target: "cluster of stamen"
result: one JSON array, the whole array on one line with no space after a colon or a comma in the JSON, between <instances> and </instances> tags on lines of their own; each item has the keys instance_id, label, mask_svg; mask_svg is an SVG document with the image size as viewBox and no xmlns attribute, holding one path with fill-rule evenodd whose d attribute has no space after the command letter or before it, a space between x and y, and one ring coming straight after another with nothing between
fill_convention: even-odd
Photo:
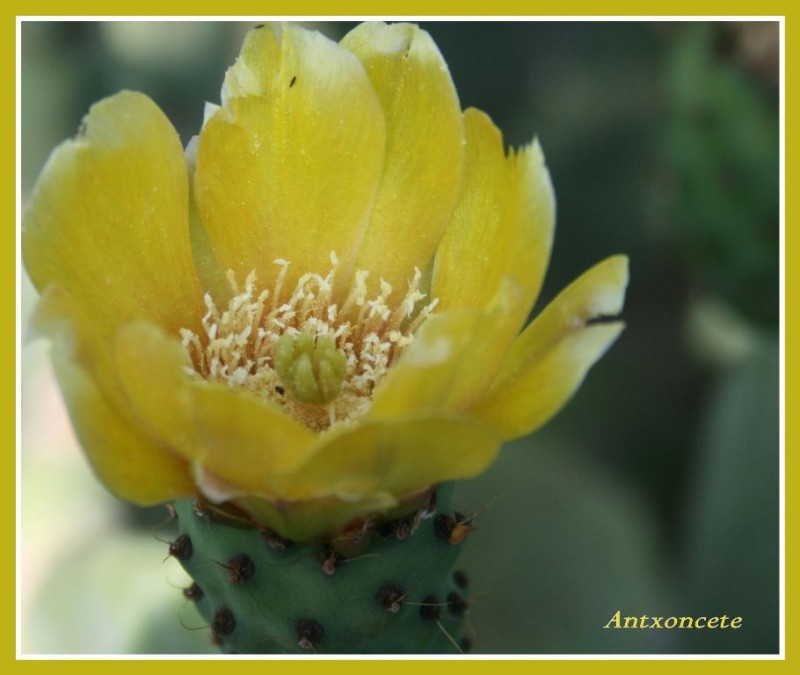
<instances>
[{"instance_id":1,"label":"cluster of stamen","mask_svg":"<svg viewBox=\"0 0 800 675\"><path fill-rule=\"evenodd\" d=\"M379 292L370 296L367 271L357 270L344 301L339 304L333 298L335 277L340 261L331 253L331 269L325 277L315 273L306 273L299 278L293 291L287 295L284 286L290 262L282 259L274 260L280 269L273 289L258 290L255 270L249 273L242 289L231 270L226 274L233 296L224 308L219 308L209 293L205 295L206 314L202 319L202 332L198 334L188 329L181 329L181 340L191 360L186 372L244 390L282 408L313 430L321 431L336 423L361 417L369 410L373 391L402 352L413 340L414 333L436 306L436 300L423 304L426 295L419 289L421 274L417 268L404 296L399 302L391 303L392 285L381 279ZM346 364L335 397L330 400L310 402L295 394L300 389L291 381L285 381L287 369L276 362L276 347L283 337L281 348L289 338L283 336L292 336L307 341L311 339L329 347L331 341Z\"/></svg>"}]
</instances>

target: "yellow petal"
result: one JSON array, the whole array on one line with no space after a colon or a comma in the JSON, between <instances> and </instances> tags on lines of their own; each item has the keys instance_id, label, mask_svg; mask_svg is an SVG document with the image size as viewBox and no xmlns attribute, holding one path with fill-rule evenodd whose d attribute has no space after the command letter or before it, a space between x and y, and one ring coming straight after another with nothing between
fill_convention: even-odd
<instances>
[{"instance_id":1,"label":"yellow petal","mask_svg":"<svg viewBox=\"0 0 800 675\"><path fill-rule=\"evenodd\" d=\"M607 320L621 311L628 278L627 257L615 256L600 263L582 275L554 299L514 343L487 397L473 412L500 430L505 439L521 436L541 426L563 406L577 389L591 366L601 357L622 331L623 323ZM601 322L591 323L599 318Z\"/></svg>"},{"instance_id":2,"label":"yellow petal","mask_svg":"<svg viewBox=\"0 0 800 675\"><path fill-rule=\"evenodd\" d=\"M26 330L26 341L30 342L38 338L52 339L55 343L63 343L59 349L69 354L71 359L81 368L91 373L94 381L114 402L118 408L125 400L120 395L119 384L114 372L113 357L105 341L93 325L75 299L67 294L62 287L53 285L48 287L37 302Z\"/></svg>"},{"instance_id":3,"label":"yellow petal","mask_svg":"<svg viewBox=\"0 0 800 675\"><path fill-rule=\"evenodd\" d=\"M199 143L199 136L193 136L187 145L185 153L189 175L189 216L190 238L193 257L198 278L204 291L210 294L214 301L222 305L227 304L233 295L231 285L226 275L226 270L221 267L215 253L209 236L198 209L194 185L195 181L197 148ZM204 124L220 107L206 102L204 114Z\"/></svg>"},{"instance_id":4,"label":"yellow petal","mask_svg":"<svg viewBox=\"0 0 800 675\"><path fill-rule=\"evenodd\" d=\"M119 406L119 387L109 367L111 360L104 345L80 311L70 307L66 295L55 290L47 294L37 308L36 322L38 331L53 338L53 360L54 370L78 439L99 479L113 492L122 498L141 505L148 505L193 494L194 489L187 463L169 452L141 430L127 413L126 408Z\"/></svg>"},{"instance_id":5,"label":"yellow petal","mask_svg":"<svg viewBox=\"0 0 800 675\"><path fill-rule=\"evenodd\" d=\"M147 318L176 333L181 326L192 327L203 313L202 296L195 275L190 248L187 204L188 184L184 155L177 133L157 106L142 93L123 92L93 105L78 137L59 146L50 157L35 188L23 220L22 245L24 263L34 283L41 292L50 284L59 284L92 320L103 335L110 335L116 327L134 318Z\"/></svg>"},{"instance_id":6,"label":"yellow petal","mask_svg":"<svg viewBox=\"0 0 800 675\"><path fill-rule=\"evenodd\" d=\"M340 43L360 58L378 95L386 117L387 149L383 179L376 199L371 220L359 252L356 267L372 271L403 292L415 266L422 268L427 266L443 234L458 195L462 168L463 134L460 105L445 62L428 33L411 24L363 23L346 35Z\"/></svg>"},{"instance_id":7,"label":"yellow petal","mask_svg":"<svg viewBox=\"0 0 800 675\"><path fill-rule=\"evenodd\" d=\"M551 249L555 212L554 197L550 180L539 145L535 142L516 153L505 156L501 134L484 113L470 108L464 115L466 139L465 173L461 196L436 256L432 280L432 296L439 298L441 309L486 306L496 294L504 277L509 276L518 284L523 298L515 311L516 331L521 328L540 289Z\"/></svg>"},{"instance_id":8,"label":"yellow petal","mask_svg":"<svg viewBox=\"0 0 800 675\"><path fill-rule=\"evenodd\" d=\"M185 372L189 360L182 346L152 325L138 323L123 327L116 340L117 365L124 390L133 412L150 432L187 460L200 463L211 472L240 489L257 493L274 494L274 477L293 470L308 457L315 436L299 423L247 393L196 379Z\"/></svg>"},{"instance_id":9,"label":"yellow petal","mask_svg":"<svg viewBox=\"0 0 800 675\"><path fill-rule=\"evenodd\" d=\"M444 405L452 393L456 375L465 357L473 334L480 326L480 313L464 310L437 314L427 319L416 335L414 341L376 389L369 415L369 419L388 419L417 414L434 414L440 411L444 412Z\"/></svg>"},{"instance_id":10,"label":"yellow petal","mask_svg":"<svg viewBox=\"0 0 800 675\"><path fill-rule=\"evenodd\" d=\"M280 42L268 26L249 33L237 63L229 70L223 91L223 106L207 123L200 134L195 182L197 205L222 268L234 270L241 281L255 268L260 282L269 288L279 269L272 262L280 257L292 262L287 282L290 289L301 274L308 272L325 274L330 267L329 252L337 252L344 273L352 266L354 250L364 233L383 167L385 144L384 118L378 99L360 61L351 53L316 33L285 25Z\"/></svg>"},{"instance_id":11,"label":"yellow petal","mask_svg":"<svg viewBox=\"0 0 800 675\"><path fill-rule=\"evenodd\" d=\"M490 427L481 422L467 418L438 418L403 419L390 422L365 422L322 437L315 453L288 481L284 494L288 499L304 499L328 496L335 496L345 500L356 500L385 492L400 497L443 481L473 477L483 471L494 459L499 449L499 439Z\"/></svg>"},{"instance_id":12,"label":"yellow petal","mask_svg":"<svg viewBox=\"0 0 800 675\"><path fill-rule=\"evenodd\" d=\"M449 411L461 411L468 410L481 398L492 383L519 331L518 317L527 311L527 300L516 281L508 277L501 280L499 289L481 315L476 325L471 332L470 339L453 380L444 408Z\"/></svg>"},{"instance_id":13,"label":"yellow petal","mask_svg":"<svg viewBox=\"0 0 800 675\"><path fill-rule=\"evenodd\" d=\"M383 419L442 412L453 412L466 409L483 393L493 380L508 349L518 330L514 317L519 314L520 288L507 277L488 307L480 311L463 309L435 314L425 322L416 335L414 341L376 390L369 417Z\"/></svg>"}]
</instances>

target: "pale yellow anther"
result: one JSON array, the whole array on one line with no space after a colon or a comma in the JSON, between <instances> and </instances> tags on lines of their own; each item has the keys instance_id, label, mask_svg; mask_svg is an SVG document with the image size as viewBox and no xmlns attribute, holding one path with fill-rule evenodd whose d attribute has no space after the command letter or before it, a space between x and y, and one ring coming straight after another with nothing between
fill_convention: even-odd
<instances>
[{"instance_id":1,"label":"pale yellow anther","mask_svg":"<svg viewBox=\"0 0 800 675\"><path fill-rule=\"evenodd\" d=\"M334 340L328 336L315 336L305 333L294 335L286 333L276 342L274 354L274 366L286 390L303 403L318 405L329 403L339 395L347 369L347 360L336 348Z\"/></svg>"},{"instance_id":2,"label":"pale yellow anther","mask_svg":"<svg viewBox=\"0 0 800 675\"><path fill-rule=\"evenodd\" d=\"M369 272L357 269L345 298L337 303L332 295L339 259L331 253L331 270L326 275L310 272L303 274L291 291L283 288L289 261L280 258L274 261L280 270L272 290L258 290L255 272L248 274L242 289L231 271L227 276L232 295L224 306L218 306L209 293L205 295L206 312L201 321L203 329L199 334L183 328L180 332L181 342L189 354L193 372L198 376L244 390L272 405L278 406L314 431L322 431L336 424L361 417L368 412L374 391L393 363L414 339L414 333L435 307L436 299L424 305L425 296L419 289L421 274L417 269L409 282L405 297L391 300L392 286L384 281L377 292L368 285Z\"/></svg>"}]
</instances>

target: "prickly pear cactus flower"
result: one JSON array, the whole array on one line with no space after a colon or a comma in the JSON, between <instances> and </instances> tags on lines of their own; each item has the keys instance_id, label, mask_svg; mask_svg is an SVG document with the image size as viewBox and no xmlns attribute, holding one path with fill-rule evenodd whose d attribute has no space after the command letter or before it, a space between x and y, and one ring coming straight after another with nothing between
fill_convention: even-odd
<instances>
[{"instance_id":1,"label":"prickly pear cactus flower","mask_svg":"<svg viewBox=\"0 0 800 675\"><path fill-rule=\"evenodd\" d=\"M76 138L59 145L48 160L24 214L22 241L25 266L41 296L32 327L52 340L54 370L80 441L98 477L116 494L141 506L195 495L298 542L331 535L352 522L417 507L434 485L475 476L490 466L503 442L536 430L567 402L589 369L617 337L628 268L624 256L610 257L582 275L525 327L548 264L555 214L553 190L538 142L506 152L501 134L484 112L461 108L445 62L428 34L412 24L358 26L339 43L295 26L254 28L224 80L220 106L208 106L201 133L185 147L161 110L144 94L125 91L93 105Z\"/></svg>"}]
</instances>

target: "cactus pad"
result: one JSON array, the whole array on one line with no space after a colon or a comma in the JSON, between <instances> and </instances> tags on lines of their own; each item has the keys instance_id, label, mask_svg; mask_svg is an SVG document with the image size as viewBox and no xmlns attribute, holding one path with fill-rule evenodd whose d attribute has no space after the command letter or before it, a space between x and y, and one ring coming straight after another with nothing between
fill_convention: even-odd
<instances>
[{"instance_id":1,"label":"cactus pad","mask_svg":"<svg viewBox=\"0 0 800 675\"><path fill-rule=\"evenodd\" d=\"M201 503L185 500L175 504L180 532L169 550L195 581L183 592L209 623L212 639L227 653L458 653L467 641L459 642L467 603L463 596L466 578L452 569L462 546L464 525L462 517L443 511L446 488L439 493L439 515L426 514L363 529L358 546L342 547L338 541L304 544L287 542L268 531L219 520Z\"/></svg>"}]
</instances>

